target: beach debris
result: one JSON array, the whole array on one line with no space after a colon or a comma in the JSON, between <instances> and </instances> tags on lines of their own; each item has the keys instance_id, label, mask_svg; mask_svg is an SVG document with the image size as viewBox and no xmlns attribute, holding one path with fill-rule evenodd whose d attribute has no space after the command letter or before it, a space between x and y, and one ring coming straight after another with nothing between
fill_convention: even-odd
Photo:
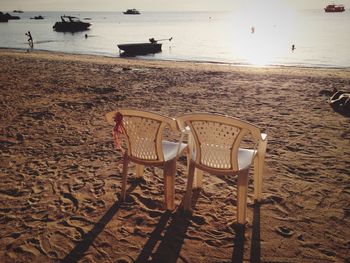
<instances>
[{"instance_id":1,"label":"beach debris","mask_svg":"<svg viewBox=\"0 0 350 263\"><path fill-rule=\"evenodd\" d=\"M288 238L294 235L295 232L291 229L285 226L279 226L275 228L275 231L279 234L284 237L288 237Z\"/></svg>"},{"instance_id":2,"label":"beach debris","mask_svg":"<svg viewBox=\"0 0 350 263\"><path fill-rule=\"evenodd\" d=\"M19 133L17 133L16 136L17 141L21 143L23 143L24 139L24 138L23 134Z\"/></svg>"},{"instance_id":3,"label":"beach debris","mask_svg":"<svg viewBox=\"0 0 350 263\"><path fill-rule=\"evenodd\" d=\"M333 95L329 98L328 102L333 109L335 111L344 115L349 116L350 116L350 92L341 91L335 88L333 91Z\"/></svg>"}]
</instances>

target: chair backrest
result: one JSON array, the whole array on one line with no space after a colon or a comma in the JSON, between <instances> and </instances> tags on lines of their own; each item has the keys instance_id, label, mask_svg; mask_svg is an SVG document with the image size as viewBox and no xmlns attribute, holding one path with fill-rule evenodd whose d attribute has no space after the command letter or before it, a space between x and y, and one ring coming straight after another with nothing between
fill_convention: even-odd
<instances>
[{"instance_id":1,"label":"chair backrest","mask_svg":"<svg viewBox=\"0 0 350 263\"><path fill-rule=\"evenodd\" d=\"M246 134L251 133L253 140L259 141L260 137L260 129L253 125L235 118L215 114L195 113L190 114L186 114L177 118L178 124L182 130L189 126L195 144L192 153L192 159L198 164L210 169L229 170L238 171L238 153L239 147L243 138Z\"/></svg>"},{"instance_id":2,"label":"chair backrest","mask_svg":"<svg viewBox=\"0 0 350 263\"><path fill-rule=\"evenodd\" d=\"M174 130L178 129L175 119L164 116L154 113L145 111L129 109L119 109L117 110L106 114L106 119L111 125L115 125L114 118L117 112L121 113L123 117L123 128L127 144L128 154L131 157L141 161L158 162L164 162L164 155L162 149L162 142L164 131L167 126Z\"/></svg>"}]
</instances>

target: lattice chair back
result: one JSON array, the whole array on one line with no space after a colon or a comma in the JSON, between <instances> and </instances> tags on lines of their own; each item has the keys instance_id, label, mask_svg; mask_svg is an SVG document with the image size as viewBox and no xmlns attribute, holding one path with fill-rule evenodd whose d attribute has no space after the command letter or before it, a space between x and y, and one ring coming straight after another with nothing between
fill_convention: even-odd
<instances>
[{"instance_id":1,"label":"lattice chair back","mask_svg":"<svg viewBox=\"0 0 350 263\"><path fill-rule=\"evenodd\" d=\"M154 113L143 111L128 109L121 109L117 111L123 115L123 125L128 151L129 158L145 161L154 162L158 162L160 163L164 161L164 157L162 143L163 136L165 128L168 126L173 129L176 129L176 122L174 119ZM113 115L116 112L111 112L111 116L107 115L107 121L113 124Z\"/></svg>"},{"instance_id":2,"label":"lattice chair back","mask_svg":"<svg viewBox=\"0 0 350 263\"><path fill-rule=\"evenodd\" d=\"M255 137L259 140L260 133L259 129L252 125L243 121L229 117L219 115L195 113L196 114L187 114L182 116L177 119L181 128L188 127L190 128L194 143L194 149L191 150L192 158L196 163L211 169L228 170L239 171L238 154L239 147L243 138L246 134L251 133L253 138Z\"/></svg>"},{"instance_id":3,"label":"lattice chair back","mask_svg":"<svg viewBox=\"0 0 350 263\"><path fill-rule=\"evenodd\" d=\"M123 122L124 128L127 135L127 140L129 152L130 156L140 159L147 160L157 160L162 161L162 149L157 149L157 138L162 137L158 135L162 122L160 121L144 117L140 117L124 115Z\"/></svg>"}]
</instances>

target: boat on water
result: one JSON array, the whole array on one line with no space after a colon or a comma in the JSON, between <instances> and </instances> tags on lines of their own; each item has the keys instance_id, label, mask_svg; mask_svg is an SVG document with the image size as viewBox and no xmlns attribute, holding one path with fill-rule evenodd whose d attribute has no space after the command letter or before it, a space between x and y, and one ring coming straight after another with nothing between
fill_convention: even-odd
<instances>
[{"instance_id":1,"label":"boat on water","mask_svg":"<svg viewBox=\"0 0 350 263\"><path fill-rule=\"evenodd\" d=\"M133 8L134 9L127 9L127 11L123 12L123 14L132 15L139 15L140 13L137 9Z\"/></svg>"},{"instance_id":2,"label":"boat on water","mask_svg":"<svg viewBox=\"0 0 350 263\"><path fill-rule=\"evenodd\" d=\"M77 17L69 16L61 16L61 21L55 23L53 27L54 30L58 32L75 32L88 30L91 25L90 23L80 21Z\"/></svg>"},{"instance_id":3,"label":"boat on water","mask_svg":"<svg viewBox=\"0 0 350 263\"><path fill-rule=\"evenodd\" d=\"M0 22L8 22L8 20L9 20L7 16L5 16L1 11L0 13Z\"/></svg>"},{"instance_id":4,"label":"boat on water","mask_svg":"<svg viewBox=\"0 0 350 263\"><path fill-rule=\"evenodd\" d=\"M140 43L120 44L117 45L121 53L121 55L128 56L139 55L143 55L161 52L162 44L157 42L160 41L167 40L171 41L172 39L173 38L168 39L164 39L156 40L154 38L150 38L148 42Z\"/></svg>"},{"instance_id":5,"label":"boat on water","mask_svg":"<svg viewBox=\"0 0 350 263\"><path fill-rule=\"evenodd\" d=\"M40 15L39 16L35 16L30 18L30 19L39 20L40 20L44 19L44 17Z\"/></svg>"},{"instance_id":6,"label":"boat on water","mask_svg":"<svg viewBox=\"0 0 350 263\"><path fill-rule=\"evenodd\" d=\"M340 5L330 4L332 5L327 5L325 9L324 7L325 12L341 12L345 11L345 9L344 5Z\"/></svg>"},{"instance_id":7,"label":"boat on water","mask_svg":"<svg viewBox=\"0 0 350 263\"><path fill-rule=\"evenodd\" d=\"M8 22L8 20L17 20L21 18L18 16L14 16L8 13L2 14L4 13L0 12L0 22Z\"/></svg>"},{"instance_id":8,"label":"boat on water","mask_svg":"<svg viewBox=\"0 0 350 263\"><path fill-rule=\"evenodd\" d=\"M121 52L122 51L123 51L122 55L139 55L156 53L161 52L162 43L132 43L130 44L119 44L117 45Z\"/></svg>"}]
</instances>

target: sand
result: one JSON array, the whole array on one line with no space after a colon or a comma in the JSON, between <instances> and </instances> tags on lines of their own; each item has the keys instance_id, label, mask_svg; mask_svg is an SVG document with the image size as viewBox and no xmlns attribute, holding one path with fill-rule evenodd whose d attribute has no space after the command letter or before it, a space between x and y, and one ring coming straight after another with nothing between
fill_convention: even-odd
<instances>
[{"instance_id":1,"label":"sand","mask_svg":"<svg viewBox=\"0 0 350 263\"><path fill-rule=\"evenodd\" d=\"M350 119L333 111L326 101L325 92L333 89L350 90L350 69L260 68L178 62L133 60L43 52L26 52L1 49L0 54L0 154L0 262L255 262L350 262ZM179 211L169 212L162 211L162 172L159 168L147 167L143 178L138 180L133 176L134 166L130 168L128 197L124 204L118 201L121 183L121 167L116 164L121 155L114 149L111 130L104 118L104 114L119 107L137 108L156 112L175 117L187 112L211 112L234 116L258 125L269 136L263 190L263 201L255 205L252 199L252 180L249 184L248 222L244 229L236 226L236 178L220 178L204 174L203 189L196 192L193 216L185 215ZM176 181L176 205L180 203L185 191L186 179L186 160L183 156L178 162Z\"/></svg>"}]
</instances>

